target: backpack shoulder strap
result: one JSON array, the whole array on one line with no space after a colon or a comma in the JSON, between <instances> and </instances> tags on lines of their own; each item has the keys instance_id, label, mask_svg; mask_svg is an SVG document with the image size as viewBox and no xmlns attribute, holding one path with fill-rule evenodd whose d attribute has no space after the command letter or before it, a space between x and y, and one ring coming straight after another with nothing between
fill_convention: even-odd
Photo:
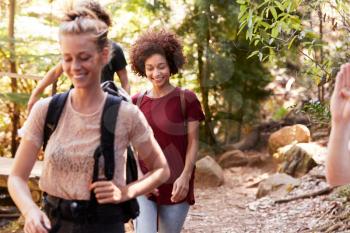
<instances>
[{"instance_id":1,"label":"backpack shoulder strap","mask_svg":"<svg viewBox=\"0 0 350 233\"><path fill-rule=\"evenodd\" d=\"M43 145L43 150L45 150L48 141L50 137L56 128L66 102L67 98L69 94L69 91L63 93L54 95L51 100L49 104L44 126Z\"/></svg>"},{"instance_id":2,"label":"backpack shoulder strap","mask_svg":"<svg viewBox=\"0 0 350 233\"><path fill-rule=\"evenodd\" d=\"M147 94L148 91L146 90L142 92L141 92L137 98L136 105L136 106L140 108L143 97Z\"/></svg>"},{"instance_id":3,"label":"backpack shoulder strap","mask_svg":"<svg viewBox=\"0 0 350 233\"><path fill-rule=\"evenodd\" d=\"M115 166L114 159L114 142L115 136L114 134L116 126L118 114L120 106L122 99L121 97L115 96L108 94L103 110L101 122L101 151L105 161L105 175L108 180L112 179L114 175L114 170Z\"/></svg>"},{"instance_id":4,"label":"backpack shoulder strap","mask_svg":"<svg viewBox=\"0 0 350 233\"><path fill-rule=\"evenodd\" d=\"M187 122L187 116L186 105L185 94L185 90L181 88L180 89L180 98L181 110L186 122Z\"/></svg>"}]
</instances>

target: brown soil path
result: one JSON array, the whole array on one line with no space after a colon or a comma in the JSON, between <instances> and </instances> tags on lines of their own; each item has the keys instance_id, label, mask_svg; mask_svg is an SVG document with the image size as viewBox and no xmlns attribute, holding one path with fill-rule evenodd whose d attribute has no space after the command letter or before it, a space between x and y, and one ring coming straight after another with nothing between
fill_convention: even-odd
<instances>
[{"instance_id":1,"label":"brown soil path","mask_svg":"<svg viewBox=\"0 0 350 233\"><path fill-rule=\"evenodd\" d=\"M281 204L273 204L271 198L267 197L256 200L255 195L258 187L248 188L249 184L252 184L272 172L269 169L256 167L238 167L225 170L225 184L218 188L196 189L196 203L191 209L184 227L184 233L270 233L284 233L305 232L319 224L320 217L329 209L330 201L324 196L319 196L312 198L297 200ZM304 188L301 192L307 192L308 187Z\"/></svg>"}]
</instances>

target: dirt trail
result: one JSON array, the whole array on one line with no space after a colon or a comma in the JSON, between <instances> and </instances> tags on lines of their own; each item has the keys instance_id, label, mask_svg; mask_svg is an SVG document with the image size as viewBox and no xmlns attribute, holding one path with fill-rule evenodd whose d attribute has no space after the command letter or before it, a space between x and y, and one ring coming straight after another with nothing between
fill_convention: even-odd
<instances>
[{"instance_id":1,"label":"dirt trail","mask_svg":"<svg viewBox=\"0 0 350 233\"><path fill-rule=\"evenodd\" d=\"M258 187L250 188L246 187L272 172L268 168L248 167L239 167L224 170L225 184L219 188L196 189L196 203L191 209L184 227L184 233L244 233L253 232L272 233L305 232L314 226L329 206L329 201L323 196L318 196L314 198L303 199L280 204L273 204L269 197L256 200L255 195Z\"/></svg>"},{"instance_id":2,"label":"dirt trail","mask_svg":"<svg viewBox=\"0 0 350 233\"><path fill-rule=\"evenodd\" d=\"M256 188L247 188L246 185L266 173L263 169L252 167L238 167L225 170L224 174L225 180L225 184L217 188L196 189L196 204L191 208L184 227L184 233L215 232L246 232L246 229L249 225L254 224L253 215L246 207L247 204L254 201L255 199Z\"/></svg>"}]
</instances>

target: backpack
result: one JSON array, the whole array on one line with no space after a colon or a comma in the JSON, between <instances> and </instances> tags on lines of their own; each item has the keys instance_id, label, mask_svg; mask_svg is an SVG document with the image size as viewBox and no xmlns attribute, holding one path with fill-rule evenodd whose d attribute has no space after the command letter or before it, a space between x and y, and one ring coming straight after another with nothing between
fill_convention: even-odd
<instances>
[{"instance_id":1,"label":"backpack","mask_svg":"<svg viewBox=\"0 0 350 233\"><path fill-rule=\"evenodd\" d=\"M130 101L130 99L123 89L117 88L113 81L107 81L101 84L102 89L109 94L108 95L103 110L101 122L101 144L96 149L94 155L94 162L95 160L93 175L93 181L97 181L98 177L98 162L100 156L104 156L105 165L105 169L104 173L107 180L113 179L115 166L114 161L114 131L116 124L119 109L121 101ZM50 101L45 121L44 129L43 150L46 148L48 140L56 128L63 110L66 101L69 94L69 91L63 93L54 95ZM128 184L138 179L138 174L137 165L132 148L128 145L127 150L126 179L126 183ZM123 215L124 222L128 222L131 219L135 219L139 214L139 206L136 198L117 204L117 205L123 209ZM97 204L94 193L91 191L91 201L93 206Z\"/></svg>"}]
</instances>

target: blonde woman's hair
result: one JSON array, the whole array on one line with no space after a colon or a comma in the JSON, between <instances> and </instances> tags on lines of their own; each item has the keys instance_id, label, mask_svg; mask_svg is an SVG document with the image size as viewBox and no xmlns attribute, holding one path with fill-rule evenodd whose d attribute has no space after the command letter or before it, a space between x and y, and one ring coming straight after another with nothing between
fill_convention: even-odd
<instances>
[{"instance_id":1,"label":"blonde woman's hair","mask_svg":"<svg viewBox=\"0 0 350 233\"><path fill-rule=\"evenodd\" d=\"M95 40L98 50L101 51L105 48L109 46L109 41L107 37L108 35L108 25L104 22L99 19L93 11L87 8L78 8L67 11L62 19L59 29L59 35L67 35L72 34L76 35L83 34L91 34Z\"/></svg>"}]
</instances>

